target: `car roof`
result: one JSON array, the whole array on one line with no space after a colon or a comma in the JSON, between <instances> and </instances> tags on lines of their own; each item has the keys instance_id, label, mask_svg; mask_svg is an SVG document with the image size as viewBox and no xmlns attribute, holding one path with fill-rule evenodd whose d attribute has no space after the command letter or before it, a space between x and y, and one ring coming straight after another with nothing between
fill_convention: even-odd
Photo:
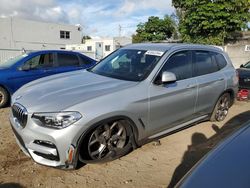
<instances>
[{"instance_id":1,"label":"car roof","mask_svg":"<svg viewBox=\"0 0 250 188\"><path fill-rule=\"evenodd\" d=\"M173 48L179 49L184 48L201 49L203 49L215 51L222 52L222 51L219 47L207 45L195 44L177 43L140 43L136 44L131 44L124 47L123 49L129 49L146 50L153 50L165 52Z\"/></svg>"},{"instance_id":2,"label":"car roof","mask_svg":"<svg viewBox=\"0 0 250 188\"><path fill-rule=\"evenodd\" d=\"M80 52L67 50L40 50L36 51L32 51L28 54L32 54L47 53L56 53L60 52L65 53L75 53L82 54Z\"/></svg>"}]
</instances>

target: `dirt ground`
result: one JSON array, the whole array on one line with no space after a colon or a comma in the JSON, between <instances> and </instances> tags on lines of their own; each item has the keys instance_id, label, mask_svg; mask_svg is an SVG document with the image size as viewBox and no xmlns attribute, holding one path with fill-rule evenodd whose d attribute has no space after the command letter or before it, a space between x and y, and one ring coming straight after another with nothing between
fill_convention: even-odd
<instances>
[{"instance_id":1,"label":"dirt ground","mask_svg":"<svg viewBox=\"0 0 250 188\"><path fill-rule=\"evenodd\" d=\"M250 119L250 103L246 102L237 102L230 110L229 115L226 120L220 123L215 123L207 122L198 124L182 131L161 139L160 144L156 142L150 143L117 160L103 164L93 164L84 166L77 170L65 171L39 165L35 163L28 157L24 155L17 145L15 140L8 120L9 108L4 109L0 109L0 188L9 187L17 188L26 187L43 187L54 188L58 187L62 188L81 187L95 188L100 187L139 187L146 188L150 187L154 188L161 187L173 187L178 180L199 160L209 151L224 138L240 127L245 122Z\"/></svg>"}]
</instances>

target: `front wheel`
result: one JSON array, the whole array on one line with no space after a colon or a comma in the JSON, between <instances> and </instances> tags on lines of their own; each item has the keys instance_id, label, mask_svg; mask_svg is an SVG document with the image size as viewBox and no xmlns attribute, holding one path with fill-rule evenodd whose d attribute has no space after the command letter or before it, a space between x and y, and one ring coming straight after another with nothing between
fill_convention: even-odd
<instances>
[{"instance_id":1,"label":"front wheel","mask_svg":"<svg viewBox=\"0 0 250 188\"><path fill-rule=\"evenodd\" d=\"M132 148L131 141L130 143L131 133L130 128L126 123L126 121L120 120L116 120L118 121L114 121L102 124L89 133L91 134L86 137L84 145L85 145L82 149L86 151L81 151L81 159L82 157L85 163L87 158L87 163L90 162L94 163L95 162L104 162L118 158L128 153Z\"/></svg>"},{"instance_id":2,"label":"front wheel","mask_svg":"<svg viewBox=\"0 0 250 188\"><path fill-rule=\"evenodd\" d=\"M222 95L217 102L213 112L210 120L213 121L219 121L217 122L223 121L226 117L228 113L230 105L230 100L231 102L230 94L228 93L226 93Z\"/></svg>"},{"instance_id":3,"label":"front wheel","mask_svg":"<svg viewBox=\"0 0 250 188\"><path fill-rule=\"evenodd\" d=\"M0 87L0 108L2 108L6 106L8 104L9 100L9 94L8 93L4 88Z\"/></svg>"}]
</instances>

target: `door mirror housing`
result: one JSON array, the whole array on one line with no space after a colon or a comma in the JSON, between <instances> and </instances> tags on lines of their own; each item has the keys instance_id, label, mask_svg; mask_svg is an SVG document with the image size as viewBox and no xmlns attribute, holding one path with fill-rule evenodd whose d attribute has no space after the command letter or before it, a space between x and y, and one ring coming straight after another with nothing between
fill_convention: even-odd
<instances>
[{"instance_id":1,"label":"door mirror housing","mask_svg":"<svg viewBox=\"0 0 250 188\"><path fill-rule=\"evenodd\" d=\"M164 84L176 82L177 79L175 74L171 72L164 71L162 74L161 79L162 84Z\"/></svg>"},{"instance_id":2,"label":"door mirror housing","mask_svg":"<svg viewBox=\"0 0 250 188\"><path fill-rule=\"evenodd\" d=\"M29 71L30 69L30 68L26 66L22 66L18 68L18 70L23 71Z\"/></svg>"},{"instance_id":3,"label":"door mirror housing","mask_svg":"<svg viewBox=\"0 0 250 188\"><path fill-rule=\"evenodd\" d=\"M240 68L244 68L244 65L242 64L241 63Z\"/></svg>"}]
</instances>

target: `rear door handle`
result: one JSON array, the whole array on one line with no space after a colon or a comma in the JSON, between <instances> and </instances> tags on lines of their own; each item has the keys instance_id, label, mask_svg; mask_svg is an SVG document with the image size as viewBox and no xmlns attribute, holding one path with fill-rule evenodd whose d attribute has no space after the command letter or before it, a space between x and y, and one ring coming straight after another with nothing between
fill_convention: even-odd
<instances>
[{"instance_id":1,"label":"rear door handle","mask_svg":"<svg viewBox=\"0 0 250 188\"><path fill-rule=\"evenodd\" d=\"M44 72L52 72L54 70L49 69L45 69Z\"/></svg>"},{"instance_id":2,"label":"rear door handle","mask_svg":"<svg viewBox=\"0 0 250 188\"><path fill-rule=\"evenodd\" d=\"M226 79L223 78L221 78L217 81L224 81Z\"/></svg>"}]
</instances>

